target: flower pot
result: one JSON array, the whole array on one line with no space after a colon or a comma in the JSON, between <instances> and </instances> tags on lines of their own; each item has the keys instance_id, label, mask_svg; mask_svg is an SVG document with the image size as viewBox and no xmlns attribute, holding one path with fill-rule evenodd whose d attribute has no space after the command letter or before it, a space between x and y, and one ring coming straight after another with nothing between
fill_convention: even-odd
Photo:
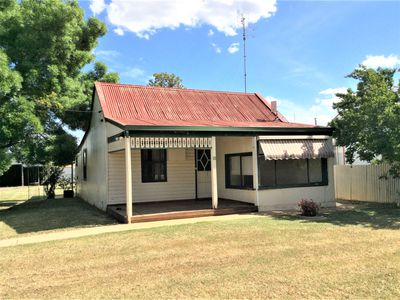
<instances>
[{"instance_id":1,"label":"flower pot","mask_svg":"<svg viewBox=\"0 0 400 300\"><path fill-rule=\"evenodd\" d=\"M64 198L73 198L74 196L74 191L72 190L64 190L63 194Z\"/></svg>"}]
</instances>

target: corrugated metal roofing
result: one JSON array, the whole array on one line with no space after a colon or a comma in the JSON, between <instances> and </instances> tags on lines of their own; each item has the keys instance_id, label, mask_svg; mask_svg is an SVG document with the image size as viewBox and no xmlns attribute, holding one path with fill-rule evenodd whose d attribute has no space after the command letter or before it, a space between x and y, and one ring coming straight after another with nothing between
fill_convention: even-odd
<instances>
[{"instance_id":1,"label":"corrugated metal roofing","mask_svg":"<svg viewBox=\"0 0 400 300\"><path fill-rule=\"evenodd\" d=\"M165 88L96 82L95 86L105 118L113 121L122 125L151 126L208 126L231 127L312 127L314 126L287 122L282 115L273 113L269 103L258 94L254 93L225 92L185 89Z\"/></svg>"},{"instance_id":2,"label":"corrugated metal roofing","mask_svg":"<svg viewBox=\"0 0 400 300\"><path fill-rule=\"evenodd\" d=\"M334 156L334 151L332 143L330 139L306 139L284 140L280 139L278 140L260 140L260 146L264 154L266 160L273 160L296 159L307 159L326 158Z\"/></svg>"}]
</instances>

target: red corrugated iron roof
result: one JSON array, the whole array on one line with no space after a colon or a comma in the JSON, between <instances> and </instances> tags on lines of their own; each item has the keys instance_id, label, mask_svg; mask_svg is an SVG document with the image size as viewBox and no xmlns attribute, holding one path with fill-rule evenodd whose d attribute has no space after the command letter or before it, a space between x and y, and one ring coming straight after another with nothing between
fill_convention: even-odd
<instances>
[{"instance_id":1,"label":"red corrugated iron roof","mask_svg":"<svg viewBox=\"0 0 400 300\"><path fill-rule=\"evenodd\" d=\"M229 127L314 127L309 125L288 122L282 115L273 113L269 104L261 95L254 93L243 93L197 90L154 87L96 82L95 86L105 118L124 126L128 125L141 126L208 126Z\"/></svg>"}]
</instances>

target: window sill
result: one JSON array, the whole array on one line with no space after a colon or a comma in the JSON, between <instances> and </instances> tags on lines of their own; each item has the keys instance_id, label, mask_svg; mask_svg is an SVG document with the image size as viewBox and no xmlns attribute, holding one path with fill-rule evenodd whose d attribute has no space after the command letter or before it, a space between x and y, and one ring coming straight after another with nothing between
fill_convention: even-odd
<instances>
[{"instance_id":1,"label":"window sill","mask_svg":"<svg viewBox=\"0 0 400 300\"><path fill-rule=\"evenodd\" d=\"M168 181L166 180L162 180L158 181L141 181L141 183L164 183Z\"/></svg>"},{"instance_id":2,"label":"window sill","mask_svg":"<svg viewBox=\"0 0 400 300\"><path fill-rule=\"evenodd\" d=\"M296 188L303 187L314 187L327 186L330 184L326 183L318 183L316 184L305 184L291 185L287 185L269 186L259 186L259 190L263 190L280 189Z\"/></svg>"},{"instance_id":3,"label":"window sill","mask_svg":"<svg viewBox=\"0 0 400 300\"><path fill-rule=\"evenodd\" d=\"M243 190L247 190L251 191L252 190L257 190L253 188L241 187L226 186L225 188L228 189L236 189Z\"/></svg>"}]
</instances>

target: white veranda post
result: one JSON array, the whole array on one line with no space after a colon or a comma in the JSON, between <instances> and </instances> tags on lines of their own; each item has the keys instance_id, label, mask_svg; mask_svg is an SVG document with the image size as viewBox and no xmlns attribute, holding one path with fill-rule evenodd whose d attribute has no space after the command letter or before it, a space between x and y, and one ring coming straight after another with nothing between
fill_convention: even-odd
<instances>
[{"instance_id":1,"label":"white veranda post","mask_svg":"<svg viewBox=\"0 0 400 300\"><path fill-rule=\"evenodd\" d=\"M216 140L215 136L212 137L211 150L211 179L212 199L212 208L215 209L218 207L218 197L217 178L217 169L216 150Z\"/></svg>"},{"instance_id":2,"label":"white veranda post","mask_svg":"<svg viewBox=\"0 0 400 300\"><path fill-rule=\"evenodd\" d=\"M253 188L256 192L256 198L255 203L258 207L259 203L259 199L258 188L259 184L258 165L258 152L257 145L258 147L257 141L257 139L256 135L253 139L252 153L252 157L253 175Z\"/></svg>"},{"instance_id":3,"label":"white veranda post","mask_svg":"<svg viewBox=\"0 0 400 300\"><path fill-rule=\"evenodd\" d=\"M131 148L130 137L126 135L125 140L125 164L126 178L125 182L126 188L126 213L127 223L131 223L132 211L132 182L131 161Z\"/></svg>"}]
</instances>

